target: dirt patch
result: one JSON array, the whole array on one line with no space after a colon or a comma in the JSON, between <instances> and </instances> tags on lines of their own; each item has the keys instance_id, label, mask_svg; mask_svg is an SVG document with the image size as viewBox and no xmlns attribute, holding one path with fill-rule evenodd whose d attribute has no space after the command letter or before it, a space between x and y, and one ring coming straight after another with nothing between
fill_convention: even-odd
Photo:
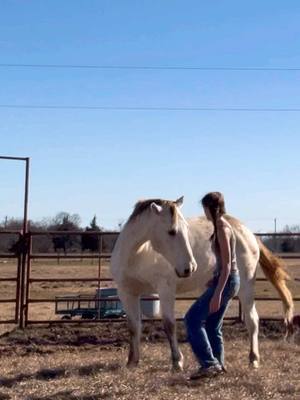
<instances>
[{"instance_id":1,"label":"dirt patch","mask_svg":"<svg viewBox=\"0 0 300 400\"><path fill-rule=\"evenodd\" d=\"M0 341L0 345L18 345L25 346L28 352L43 352L42 346L80 346L84 345L119 346L128 342L128 331L126 321L115 323L88 324L88 326L78 325L68 325L34 326L26 328L25 330L15 329L1 336ZM166 337L161 321L154 322L144 322L142 332L142 342L164 342ZM282 321L262 321L260 324L260 338L267 338L275 340L281 340L284 336L285 329ZM248 333L244 324L236 322L226 322L223 329L225 340L240 339L248 339ZM186 343L186 332L183 322L177 322L177 333L179 342ZM6 347L0 348L0 353L8 350ZM47 352L52 351L48 349Z\"/></svg>"}]
</instances>

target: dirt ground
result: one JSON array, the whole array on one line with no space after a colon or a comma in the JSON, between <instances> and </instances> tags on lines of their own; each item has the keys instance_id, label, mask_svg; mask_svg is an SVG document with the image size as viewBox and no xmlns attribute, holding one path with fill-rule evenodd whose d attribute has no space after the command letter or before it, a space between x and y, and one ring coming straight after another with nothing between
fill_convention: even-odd
<instances>
[{"instance_id":1,"label":"dirt ground","mask_svg":"<svg viewBox=\"0 0 300 400\"><path fill-rule=\"evenodd\" d=\"M253 400L300 400L300 338L298 335L292 343L283 341L281 323L262 323L260 337L261 367L257 370L253 370L248 367L248 354L249 348L245 328L239 324L227 324L224 328L226 356L228 373L213 379L206 378L195 383L188 382L188 375L197 366L187 343L183 327L179 323L178 330L181 348L185 357L185 368L183 373L172 373L170 366L170 357L168 345L160 324L144 324L142 343L141 363L136 369L130 370L125 367L128 349L127 340L127 329L124 323L93 325L86 327L73 326L31 327L24 331L14 330L0 338L1 363L0 368L0 399L23 400L94 400L102 399L149 400L189 399L194 400L222 399Z\"/></svg>"},{"instance_id":2,"label":"dirt ground","mask_svg":"<svg viewBox=\"0 0 300 400\"><path fill-rule=\"evenodd\" d=\"M30 326L23 331L17 329L12 325L4 324L0 326L0 352L1 356L0 373L0 399L25 400L87 400L110 399L151 400L188 399L193 400L222 399L249 400L253 399L300 400L300 333L292 343L283 341L283 327L281 322L261 322L260 335L261 366L259 370L253 370L248 368L248 357L249 347L247 333L244 326L227 322L224 328L227 365L229 373L214 379L206 379L196 383L191 383L186 379L196 365L195 361L185 340L185 332L182 324L178 323L178 332L182 350L186 359L184 372L175 374L170 371L170 354L161 323L144 323L143 327L142 354L140 367L130 371L125 367L128 349L128 333L125 321L107 324L65 325L56 325ZM98 264L89 260L67 260L58 264L56 260L32 262L32 278L55 278L82 277L93 278L98 276ZM97 282L40 282L30 284L30 298L35 299L42 298L53 299L58 295L94 294L97 287ZM54 302L30 304L29 319L46 319L59 320L60 316L55 315ZM280 317L282 313L280 301L272 302L265 301L256 303L260 316ZM270 297L277 295L269 282L256 282L256 295ZM8 261L0 264L0 276L8 278L16 275L16 266ZM1 298L13 298L15 291L15 284L8 282L0 282ZM288 270L292 277L300 277L300 260L288 260ZM1 304L0 319L12 318L14 311L13 305ZM176 316L182 316L191 302L178 301L176 307ZM294 296L300 298L299 282L293 280L288 284ZM101 269L101 276L106 278L110 275L108 265L104 264ZM233 303L227 315L237 315L237 301ZM300 303L296 302L296 313L300 312ZM263 276L259 270L258 276Z\"/></svg>"}]
</instances>

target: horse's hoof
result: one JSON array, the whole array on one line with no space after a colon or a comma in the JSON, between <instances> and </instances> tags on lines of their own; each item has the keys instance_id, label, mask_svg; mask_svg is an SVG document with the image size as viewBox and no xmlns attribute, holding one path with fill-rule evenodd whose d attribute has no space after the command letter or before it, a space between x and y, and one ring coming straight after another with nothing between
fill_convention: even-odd
<instances>
[{"instance_id":1,"label":"horse's hoof","mask_svg":"<svg viewBox=\"0 0 300 400\"><path fill-rule=\"evenodd\" d=\"M126 366L127 366L128 369L133 369L137 367L138 365L138 361L128 361Z\"/></svg>"},{"instance_id":2,"label":"horse's hoof","mask_svg":"<svg viewBox=\"0 0 300 400\"><path fill-rule=\"evenodd\" d=\"M172 372L174 373L183 372L183 366L182 366L178 364L174 365L172 367Z\"/></svg>"},{"instance_id":3,"label":"horse's hoof","mask_svg":"<svg viewBox=\"0 0 300 400\"><path fill-rule=\"evenodd\" d=\"M257 360L252 360L254 361L250 362L250 367L254 369L258 369L259 367L259 361Z\"/></svg>"},{"instance_id":4,"label":"horse's hoof","mask_svg":"<svg viewBox=\"0 0 300 400\"><path fill-rule=\"evenodd\" d=\"M184 361L182 358L182 360L174 362L172 368L172 372L182 372L183 370L183 365Z\"/></svg>"}]
</instances>

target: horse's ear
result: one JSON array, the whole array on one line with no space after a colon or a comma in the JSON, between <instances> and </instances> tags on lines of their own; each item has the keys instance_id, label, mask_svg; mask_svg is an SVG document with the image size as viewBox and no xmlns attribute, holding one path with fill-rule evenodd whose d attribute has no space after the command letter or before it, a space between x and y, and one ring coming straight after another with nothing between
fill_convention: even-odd
<instances>
[{"instance_id":1,"label":"horse's ear","mask_svg":"<svg viewBox=\"0 0 300 400\"><path fill-rule=\"evenodd\" d=\"M154 202L152 202L150 206L151 210L152 211L157 214L160 214L162 212L163 208L159 205Z\"/></svg>"},{"instance_id":2,"label":"horse's ear","mask_svg":"<svg viewBox=\"0 0 300 400\"><path fill-rule=\"evenodd\" d=\"M185 196L182 196L175 201L175 202L178 207L181 207L183 205L184 197Z\"/></svg>"}]
</instances>

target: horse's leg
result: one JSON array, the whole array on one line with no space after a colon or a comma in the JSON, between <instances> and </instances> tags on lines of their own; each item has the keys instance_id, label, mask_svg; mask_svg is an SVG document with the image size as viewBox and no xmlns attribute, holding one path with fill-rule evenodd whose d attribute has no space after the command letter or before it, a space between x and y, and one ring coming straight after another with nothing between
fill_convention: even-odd
<instances>
[{"instance_id":1,"label":"horse's leg","mask_svg":"<svg viewBox=\"0 0 300 400\"><path fill-rule=\"evenodd\" d=\"M256 309L254 299L254 292L255 276L248 280L241 279L241 285L239 293L239 297L242 305L242 309L244 314L245 321L249 336L250 342L250 348L249 359L250 365L254 368L259 368L259 359L260 361L258 342L259 318Z\"/></svg>"},{"instance_id":2,"label":"horse's leg","mask_svg":"<svg viewBox=\"0 0 300 400\"><path fill-rule=\"evenodd\" d=\"M169 286L168 288L164 287L159 292L162 316L165 331L170 345L172 362L172 366L174 371L183 371L183 366L184 358L180 350L179 350L176 331L176 320L174 315L175 299L175 288L173 291Z\"/></svg>"},{"instance_id":3,"label":"horse's leg","mask_svg":"<svg viewBox=\"0 0 300 400\"><path fill-rule=\"evenodd\" d=\"M132 367L137 365L139 361L139 350L141 331L141 326L140 303L140 296L133 294L128 293L119 289L118 292L120 298L124 309L126 313L128 326L129 330L130 338L128 361L127 366Z\"/></svg>"}]
</instances>

